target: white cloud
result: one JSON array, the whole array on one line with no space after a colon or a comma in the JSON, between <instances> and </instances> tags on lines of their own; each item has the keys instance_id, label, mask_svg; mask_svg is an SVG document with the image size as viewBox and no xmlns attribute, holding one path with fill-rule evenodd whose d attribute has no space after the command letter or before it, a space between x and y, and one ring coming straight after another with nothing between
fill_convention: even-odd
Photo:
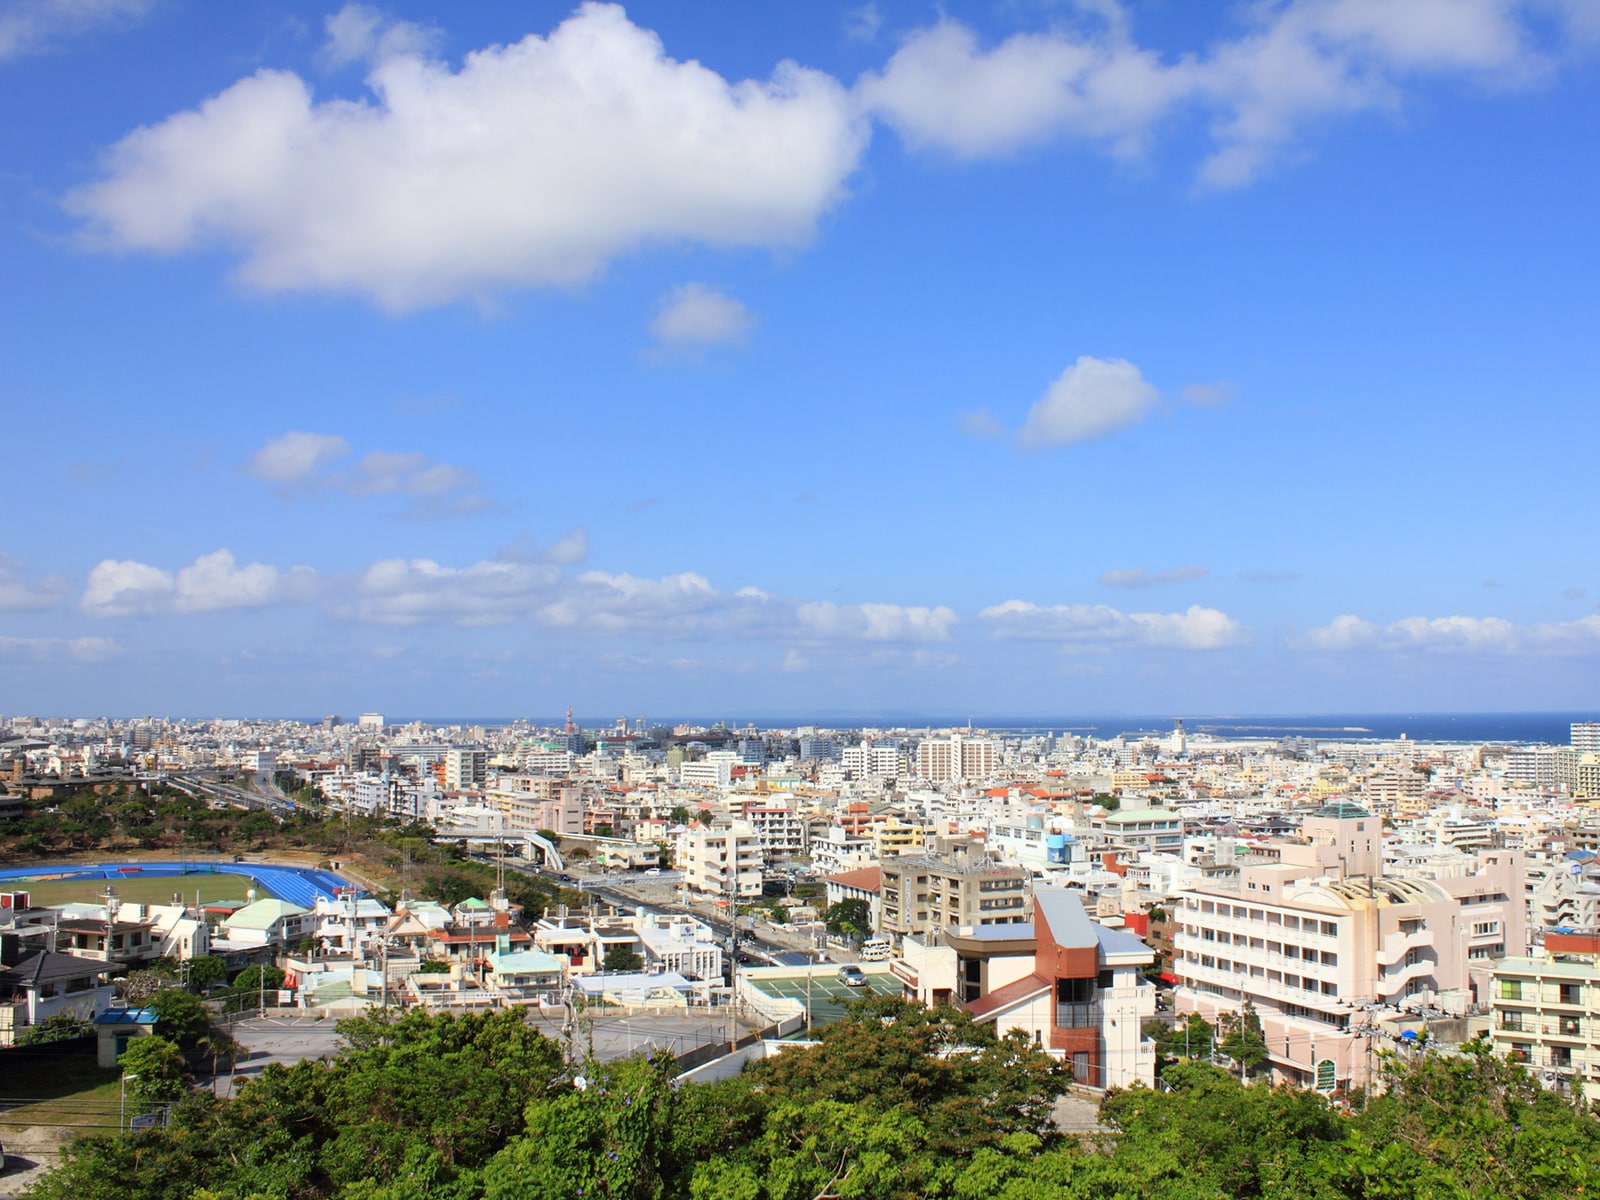
<instances>
[{"instance_id":1,"label":"white cloud","mask_svg":"<svg viewBox=\"0 0 1600 1200\"><path fill-rule=\"evenodd\" d=\"M754 327L756 319L739 300L698 282L689 282L668 292L662 299L659 312L650 325L650 332L664 346L695 348L718 344L742 342Z\"/></svg>"},{"instance_id":2,"label":"white cloud","mask_svg":"<svg viewBox=\"0 0 1600 1200\"><path fill-rule=\"evenodd\" d=\"M947 19L911 35L883 70L863 77L857 89L864 106L892 125L907 143L970 159L1008 154L1028 145L1066 137L1098 142L1120 155L1139 154L1163 119L1190 112L1210 113L1216 146L1200 169L1203 181L1228 187L1248 182L1313 117L1397 105L1408 82L1425 74L1461 74L1498 83L1518 82L1537 75L1543 64L1524 19L1553 0L1293 0L1240 6L1249 28L1200 52L1168 58L1134 44L1125 10L1115 3L1097 3L1089 19L1059 24L1048 33L1019 33L985 49L966 25ZM1581 38L1582 27L1573 21L1567 32Z\"/></svg>"},{"instance_id":3,"label":"white cloud","mask_svg":"<svg viewBox=\"0 0 1600 1200\"><path fill-rule=\"evenodd\" d=\"M134 22L146 15L153 6L154 0L8 0L5 11L0 14L0 62L27 54L42 51L61 38L84 34L103 27L114 27Z\"/></svg>"},{"instance_id":4,"label":"white cloud","mask_svg":"<svg viewBox=\"0 0 1600 1200\"><path fill-rule=\"evenodd\" d=\"M458 71L411 48L378 58L367 77L372 99L314 101L307 83L290 72L260 70L197 107L127 135L106 158L104 178L72 194L68 206L87 221L90 242L111 249L173 253L216 244L242 248L239 281L260 291L309 290L360 294L395 312L525 286L568 285L590 279L615 257L649 244L685 241L720 247L791 246L808 240L819 217L838 201L867 141L868 128L845 89L829 75L783 62L768 82L730 82L700 64L669 59L656 35L632 24L616 5L587 3L549 34L469 53Z\"/></svg>"},{"instance_id":5,"label":"white cloud","mask_svg":"<svg viewBox=\"0 0 1600 1200\"><path fill-rule=\"evenodd\" d=\"M843 605L822 601L802 603L796 613L802 628L826 639L844 638L871 641L947 641L959 619L953 610L945 606L931 607L874 603Z\"/></svg>"},{"instance_id":6,"label":"white cloud","mask_svg":"<svg viewBox=\"0 0 1600 1200\"><path fill-rule=\"evenodd\" d=\"M1101 573L1098 581L1104 586L1139 588L1191 581L1207 577L1210 572L1209 567L1201 565L1186 565L1162 571L1152 572L1144 567L1108 570Z\"/></svg>"},{"instance_id":7,"label":"white cloud","mask_svg":"<svg viewBox=\"0 0 1600 1200\"><path fill-rule=\"evenodd\" d=\"M24 659L47 662L68 659L79 662L99 662L115 656L121 650L115 640L101 637L63 638L35 638L0 636L0 659Z\"/></svg>"},{"instance_id":8,"label":"white cloud","mask_svg":"<svg viewBox=\"0 0 1600 1200\"><path fill-rule=\"evenodd\" d=\"M103 617L209 612L301 602L311 599L319 587L316 573L308 567L295 567L286 572L262 563L238 564L229 550L220 549L175 572L131 560L103 560L90 570L81 604L84 612Z\"/></svg>"},{"instance_id":9,"label":"white cloud","mask_svg":"<svg viewBox=\"0 0 1600 1200\"><path fill-rule=\"evenodd\" d=\"M374 62L400 55L427 53L440 39L438 31L409 22L393 20L379 10L366 5L351 3L325 18L324 27L327 38L321 53L324 63L333 68L356 62Z\"/></svg>"},{"instance_id":10,"label":"white cloud","mask_svg":"<svg viewBox=\"0 0 1600 1200\"><path fill-rule=\"evenodd\" d=\"M365 453L348 468L338 469L333 466L355 452L343 436L295 431L270 441L251 457L247 470L257 478L290 489L333 489L358 498L393 495L413 497L414 502L406 515L422 519L469 515L492 506L490 501L473 491L478 481L474 472L418 452L375 450Z\"/></svg>"},{"instance_id":11,"label":"white cloud","mask_svg":"<svg viewBox=\"0 0 1600 1200\"><path fill-rule=\"evenodd\" d=\"M1383 626L1350 614L1340 615L1328 624L1308 631L1298 641L1310 649L1337 651L1368 649L1391 651L1419 650L1431 652L1498 654L1600 654L1600 614L1568 621L1520 625L1503 618L1458 616L1429 618L1415 615Z\"/></svg>"},{"instance_id":12,"label":"white cloud","mask_svg":"<svg viewBox=\"0 0 1600 1200\"><path fill-rule=\"evenodd\" d=\"M51 575L29 581L24 578L24 566L20 561L0 551L0 611L35 611L51 608L64 599L70 588L69 580L59 575Z\"/></svg>"},{"instance_id":13,"label":"white cloud","mask_svg":"<svg viewBox=\"0 0 1600 1200\"><path fill-rule=\"evenodd\" d=\"M868 73L857 86L863 105L890 124L912 146L934 148L968 159L1001 154L1064 135L1107 141L1123 154L1139 149L1151 124L1194 85L1191 63L1165 64L1152 52L1141 50L1115 34L1072 31L1013 35L991 49L981 50L972 29L949 19L909 36L881 73Z\"/></svg>"},{"instance_id":14,"label":"white cloud","mask_svg":"<svg viewBox=\"0 0 1600 1200\"><path fill-rule=\"evenodd\" d=\"M355 599L340 610L348 618L389 624L448 623L471 626L522 624L577 634L671 638L705 636L810 642L922 642L947 640L958 618L950 608L869 603L853 605L787 600L750 586L725 594L695 571L654 578L592 570L570 575L551 561L514 560L501 556L456 569L427 559L390 559L372 564L361 578Z\"/></svg>"},{"instance_id":15,"label":"white cloud","mask_svg":"<svg viewBox=\"0 0 1600 1200\"><path fill-rule=\"evenodd\" d=\"M1194 605L1179 613L1126 613L1107 605L1064 605L1042 606L1026 601L1012 600L982 610L979 619L991 625L997 637L1025 640L1054 641L1082 647L1127 644L1197 650L1219 649L1248 641L1248 630L1220 610Z\"/></svg>"},{"instance_id":16,"label":"white cloud","mask_svg":"<svg viewBox=\"0 0 1600 1200\"><path fill-rule=\"evenodd\" d=\"M1032 406L1017 439L1024 448L1039 449L1060 446L1100 437L1141 421L1154 409L1160 398L1158 391L1144 379L1138 367L1124 359L1105 360L1083 355L1052 384L1043 397Z\"/></svg>"},{"instance_id":17,"label":"white cloud","mask_svg":"<svg viewBox=\"0 0 1600 1200\"><path fill-rule=\"evenodd\" d=\"M329 464L347 456L352 452L349 442L341 436L299 431L292 431L270 441L251 457L248 469L254 476L267 482L288 485L303 483L313 479Z\"/></svg>"}]
</instances>

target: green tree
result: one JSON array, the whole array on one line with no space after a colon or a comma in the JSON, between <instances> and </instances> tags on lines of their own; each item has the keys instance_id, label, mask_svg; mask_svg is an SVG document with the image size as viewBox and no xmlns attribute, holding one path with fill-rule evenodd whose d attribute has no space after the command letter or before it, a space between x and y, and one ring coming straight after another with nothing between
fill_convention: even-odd
<instances>
[{"instance_id":1,"label":"green tree","mask_svg":"<svg viewBox=\"0 0 1600 1200\"><path fill-rule=\"evenodd\" d=\"M867 901L860 899L847 899L831 905L826 911L824 919L829 932L856 939L863 938L871 932L870 906Z\"/></svg>"},{"instance_id":2,"label":"green tree","mask_svg":"<svg viewBox=\"0 0 1600 1200\"><path fill-rule=\"evenodd\" d=\"M203 1002L193 994L178 988L167 988L150 998L147 1007L156 1013L157 1019L155 1027L156 1034L186 1048L193 1046L210 1028L210 1017Z\"/></svg>"},{"instance_id":3,"label":"green tree","mask_svg":"<svg viewBox=\"0 0 1600 1200\"><path fill-rule=\"evenodd\" d=\"M1217 1049L1239 1065L1242 1079L1247 1082L1267 1061L1268 1053L1258 1013L1251 1002L1247 1001L1238 1012L1225 1014L1219 1017L1218 1030L1221 1036Z\"/></svg>"},{"instance_id":4,"label":"green tree","mask_svg":"<svg viewBox=\"0 0 1600 1200\"><path fill-rule=\"evenodd\" d=\"M174 1042L157 1034L131 1038L118 1060L124 1076L130 1079L129 1094L142 1104L175 1102L186 1094L189 1075L188 1064L181 1048Z\"/></svg>"},{"instance_id":5,"label":"green tree","mask_svg":"<svg viewBox=\"0 0 1600 1200\"><path fill-rule=\"evenodd\" d=\"M285 972L275 965L254 965L246 968L235 976L224 1001L225 1010L231 1013L247 1011L260 1005L264 993L273 993L281 987L285 979Z\"/></svg>"},{"instance_id":6,"label":"green tree","mask_svg":"<svg viewBox=\"0 0 1600 1200\"><path fill-rule=\"evenodd\" d=\"M642 970L643 960L630 946L622 944L609 946L602 961L603 970L607 972L627 973Z\"/></svg>"},{"instance_id":7,"label":"green tree","mask_svg":"<svg viewBox=\"0 0 1600 1200\"><path fill-rule=\"evenodd\" d=\"M691 814L687 807L680 805L672 808L669 815L669 820L675 824L688 824Z\"/></svg>"},{"instance_id":8,"label":"green tree","mask_svg":"<svg viewBox=\"0 0 1600 1200\"><path fill-rule=\"evenodd\" d=\"M92 1021L86 1017L72 1012L62 1012L46 1018L35 1025L28 1026L19 1032L15 1044L20 1047L35 1046L52 1042L91 1036L96 1032Z\"/></svg>"},{"instance_id":9,"label":"green tree","mask_svg":"<svg viewBox=\"0 0 1600 1200\"><path fill-rule=\"evenodd\" d=\"M203 994L212 986L225 980L227 973L226 963L221 957L213 955L200 955L187 960L185 973L188 989Z\"/></svg>"}]
</instances>

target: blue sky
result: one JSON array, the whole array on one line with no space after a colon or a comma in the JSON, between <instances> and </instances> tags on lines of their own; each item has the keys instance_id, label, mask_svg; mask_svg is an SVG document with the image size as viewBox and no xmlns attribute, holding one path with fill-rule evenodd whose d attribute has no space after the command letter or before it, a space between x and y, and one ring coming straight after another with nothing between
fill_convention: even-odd
<instances>
[{"instance_id":1,"label":"blue sky","mask_svg":"<svg viewBox=\"0 0 1600 1200\"><path fill-rule=\"evenodd\" d=\"M1591 476L1596 450L1600 10L1583 0L1309 0L1216 6L1183 2L774 4L211 5L173 0L17 0L0 19L0 374L7 446L0 567L0 712L201 715L383 711L423 714L930 712L1012 714L1562 709L1600 706L1600 524Z\"/></svg>"}]
</instances>

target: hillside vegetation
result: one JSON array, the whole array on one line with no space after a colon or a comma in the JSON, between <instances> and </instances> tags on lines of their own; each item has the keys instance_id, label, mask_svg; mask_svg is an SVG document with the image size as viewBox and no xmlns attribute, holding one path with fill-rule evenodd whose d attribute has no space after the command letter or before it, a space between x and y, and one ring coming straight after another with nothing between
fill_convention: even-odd
<instances>
[{"instance_id":1,"label":"hillside vegetation","mask_svg":"<svg viewBox=\"0 0 1600 1200\"><path fill-rule=\"evenodd\" d=\"M270 1068L231 1102L197 1094L179 1103L167 1130L79 1143L30 1194L34 1200L569 1200L604 1197L637 1200L1212 1200L1220 1196L1279 1200L1568 1198L1600 1194L1600 1122L1474 1043L1464 1055L1392 1063L1392 1089L1343 1116L1318 1095L1244 1085L1205 1063L1176 1063L1164 1074L1169 1091L1132 1090L1108 1096L1101 1110L1106 1133L1081 1141L1066 1139L1049 1124L1050 1101L1065 1083L1057 1065L1021 1040L997 1040L956 1009L929 1010L877 996L822 1032L819 1044L757 1063L732 1082L674 1086L675 1062L650 1054L599 1065L529 1029L516 1011L465 1017L370 1017L343 1024L352 1048L336 1061Z\"/></svg>"}]
</instances>

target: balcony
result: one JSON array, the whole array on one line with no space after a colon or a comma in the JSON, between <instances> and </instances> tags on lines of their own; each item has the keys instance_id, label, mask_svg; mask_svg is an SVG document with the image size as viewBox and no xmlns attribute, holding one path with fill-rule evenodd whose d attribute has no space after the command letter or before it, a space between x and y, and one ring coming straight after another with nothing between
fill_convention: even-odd
<instances>
[{"instance_id":1,"label":"balcony","mask_svg":"<svg viewBox=\"0 0 1600 1200\"><path fill-rule=\"evenodd\" d=\"M1434 940L1432 930L1420 929L1408 934L1387 937L1375 956L1375 960L1380 966L1389 967L1399 963L1412 950L1434 947Z\"/></svg>"}]
</instances>

